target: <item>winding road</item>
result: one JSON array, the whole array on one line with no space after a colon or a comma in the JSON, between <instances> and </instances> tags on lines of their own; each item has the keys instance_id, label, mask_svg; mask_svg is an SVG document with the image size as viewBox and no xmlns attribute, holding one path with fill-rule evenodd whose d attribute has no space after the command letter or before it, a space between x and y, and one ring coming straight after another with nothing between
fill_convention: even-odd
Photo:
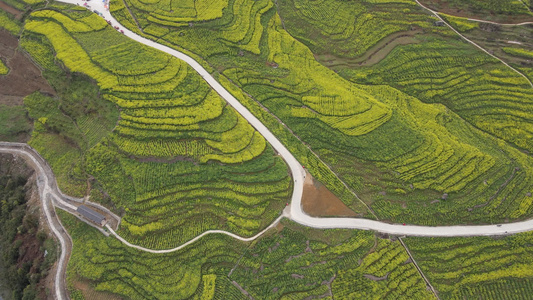
<instances>
[{"instance_id":1,"label":"winding road","mask_svg":"<svg viewBox=\"0 0 533 300\"><path fill-rule=\"evenodd\" d=\"M533 220L509 224L497 225L463 226L423 226L391 224L373 220L352 218L322 218L312 217L303 212L301 202L303 190L305 171L303 167L283 144L273 135L271 131L219 83L215 79L210 73L191 57L178 51L140 36L125 28L121 28L126 36L134 40L172 55L184 61L197 71L212 88L249 122L272 146L283 158L289 167L294 181L294 189L288 211L284 213L286 217L296 222L309 227L325 229L330 228L339 228L371 230L394 235L427 236L435 237L499 235L522 232L533 230ZM109 20L114 24L120 24L104 7L102 1L93 1L91 9L95 9L103 14L104 19ZM77 0L60 0L62 2L81 5ZM238 237L230 233L225 233L245 242L246 238Z\"/></svg>"},{"instance_id":2,"label":"winding road","mask_svg":"<svg viewBox=\"0 0 533 300\"><path fill-rule=\"evenodd\" d=\"M134 245L122 238L109 226L106 227L113 235L127 246L153 253L167 253L184 248L207 234L216 233L225 234L243 241L252 241L274 226L284 217L306 226L323 229L332 228L338 228L372 230L393 235L410 236L443 237L505 235L533 230L533 220L497 225L463 226L423 226L391 224L373 220L352 218L320 218L312 217L303 212L301 203L303 191L305 171L301 165L289 151L270 131L267 127L263 124L219 83L214 78L211 74L192 58L180 52L140 36L121 26L126 36L134 40L172 55L184 61L197 71L212 88L249 122L272 146L283 158L289 167L294 181L294 189L290 204L272 224L256 235L248 238L241 237L229 232L218 230L207 231L187 242L173 249L159 250L154 250ZM61 254L55 279L55 293L57 299L68 299L65 283L65 270L69 253L68 248L73 247L70 237L48 205L52 204L62 209L76 209L73 205L68 203L69 200L81 200L64 195L59 191L54 175L42 157L33 149L25 144L0 142L0 152L22 155L32 164L39 176L39 189L44 212L51 230L61 243ZM111 21L115 25L119 24L104 7L101 1L96 0L91 2L91 9L95 9L102 13L104 18ZM75 0L61 0L60 2L80 5L81 3Z\"/></svg>"},{"instance_id":3,"label":"winding road","mask_svg":"<svg viewBox=\"0 0 533 300\"><path fill-rule=\"evenodd\" d=\"M37 183L42 208L49 227L55 237L59 240L61 252L54 281L54 287L56 299L60 300L65 299L69 299L66 287L66 268L72 247L72 241L70 236L59 220L53 208L58 207L74 215L78 204L84 203L86 205L95 207L102 211L111 218L115 218L118 227L120 218L104 207L98 204L82 199L69 196L62 193L59 189L54 175L50 167L37 151L28 145L20 143L0 142L0 153L5 153L20 156L33 168L37 174ZM96 226L89 224L94 227Z\"/></svg>"}]
</instances>

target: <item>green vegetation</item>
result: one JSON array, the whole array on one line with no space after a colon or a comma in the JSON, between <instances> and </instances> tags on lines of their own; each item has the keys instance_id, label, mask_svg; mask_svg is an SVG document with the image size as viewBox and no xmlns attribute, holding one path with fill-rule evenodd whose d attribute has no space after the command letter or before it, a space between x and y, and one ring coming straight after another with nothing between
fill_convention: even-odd
<instances>
[{"instance_id":1,"label":"green vegetation","mask_svg":"<svg viewBox=\"0 0 533 300\"><path fill-rule=\"evenodd\" d=\"M461 32L466 32L476 28L479 28L480 23L472 21L468 21L468 19L444 14L440 14L440 16L444 18L450 25L456 29Z\"/></svg>"},{"instance_id":2,"label":"green vegetation","mask_svg":"<svg viewBox=\"0 0 533 300\"><path fill-rule=\"evenodd\" d=\"M46 44L56 53L56 57L81 83L69 84L66 88L70 95L61 95L60 101L37 94L26 99L26 104L37 126L30 144L42 153L57 173L70 178L59 178L61 184L71 179L78 184L65 191L80 195L86 193L87 186L82 180L90 182L89 174L95 178L117 208L123 208L125 212L119 233L132 242L152 248L167 248L176 246L209 229L225 229L240 235L250 236L271 223L280 213L292 191L290 178L284 163L260 135L222 99L185 63L164 53L136 43L117 32L96 15L77 7L59 6L60 10L42 10L34 12L26 23L23 46L41 64L59 73L63 71L55 65ZM96 81L98 88L87 82L79 72ZM103 192L91 191L91 195L101 199ZM117 106L120 112L119 121L111 103Z\"/></svg>"},{"instance_id":3,"label":"green vegetation","mask_svg":"<svg viewBox=\"0 0 533 300\"><path fill-rule=\"evenodd\" d=\"M518 56L529 59L533 59L533 51L530 51L525 49L508 47L503 47L502 50L507 53L513 55Z\"/></svg>"},{"instance_id":4,"label":"green vegetation","mask_svg":"<svg viewBox=\"0 0 533 300\"><path fill-rule=\"evenodd\" d=\"M135 20L145 35L189 50L204 58L218 73L219 80L282 139L305 166L310 160L309 170L354 209L356 202L346 192L334 172L372 208L380 219L433 225L523 218L532 213L531 198L526 196L533 181L532 159L518 150L533 151L530 110L532 89L522 77L472 46L456 39L455 34L445 26L435 26L436 18L430 16L412 1L363 2L327 1L285 1L277 5L266 1L222 1L221 12L213 19L188 19L185 10L174 10L160 2L150 4L126 1L133 14L116 16L127 26ZM383 60L367 66L359 66L358 59L367 52L380 52L381 48L393 43ZM404 45L397 40L408 35L412 44ZM275 121L284 123L291 132L284 130ZM185 26L177 21L184 19L191 24ZM311 148L301 147L301 141ZM324 64L316 63L315 56Z\"/></svg>"},{"instance_id":5,"label":"green vegetation","mask_svg":"<svg viewBox=\"0 0 533 300\"><path fill-rule=\"evenodd\" d=\"M424 273L438 292L441 299L475 299L479 298L502 299L529 299L533 293L532 251L533 233L523 233L511 236L495 238L487 237L465 238L408 238L404 240Z\"/></svg>"},{"instance_id":6,"label":"green vegetation","mask_svg":"<svg viewBox=\"0 0 533 300\"><path fill-rule=\"evenodd\" d=\"M463 35L480 46L511 65L512 66L533 81L533 63L532 59L533 47L531 40L533 33L531 26L526 25L514 26L506 26L490 23L469 21L461 18L460 22L449 22L455 29L462 31ZM514 23L518 23L520 20L508 20L508 22ZM464 32L463 29L469 29Z\"/></svg>"},{"instance_id":7,"label":"green vegetation","mask_svg":"<svg viewBox=\"0 0 533 300\"><path fill-rule=\"evenodd\" d=\"M339 56L345 61L359 57L376 45L388 42L403 35L410 36L415 35L423 30L442 32L444 28L434 27L433 23L437 19L422 13L419 6L413 1L373 1L369 0L353 2L334 0L309 1L304 0L291 0L279 2L279 12L285 29L293 36L310 48L315 55L327 55L323 60L329 60Z\"/></svg>"},{"instance_id":8,"label":"green vegetation","mask_svg":"<svg viewBox=\"0 0 533 300\"><path fill-rule=\"evenodd\" d=\"M5 29L14 35L18 35L20 31L21 27L19 22L13 18L13 16L3 10L0 10L0 28L4 28ZM0 75L4 73L0 72Z\"/></svg>"},{"instance_id":9,"label":"green vegetation","mask_svg":"<svg viewBox=\"0 0 533 300\"><path fill-rule=\"evenodd\" d=\"M73 292L76 278L86 278L91 280L92 288L98 291L111 292L130 299L246 299L241 289L256 299L301 299L314 296L333 297L341 299L367 295L366 299L430 299L434 296L427 291L423 281L398 241L378 240L371 232L347 230L331 230L319 231L306 228L285 221L282 229L274 230L253 243L244 243L222 235L209 235L185 249L167 254L149 254L122 245L117 239L107 238L70 215L60 211L61 220L67 227L74 240L73 254L68 269L69 286ZM374 277L384 277L377 282Z\"/></svg>"},{"instance_id":10,"label":"green vegetation","mask_svg":"<svg viewBox=\"0 0 533 300\"><path fill-rule=\"evenodd\" d=\"M0 60L0 75L4 75L8 74L9 70L7 66L6 66L2 60Z\"/></svg>"},{"instance_id":11,"label":"green vegetation","mask_svg":"<svg viewBox=\"0 0 533 300\"><path fill-rule=\"evenodd\" d=\"M333 291L338 298L343 299L434 299L435 297L430 290L427 289L424 281L411 261L402 245L397 241L392 242L388 240L378 240L374 246L373 251L365 257L357 268L339 271L338 276L333 283Z\"/></svg>"},{"instance_id":12,"label":"green vegetation","mask_svg":"<svg viewBox=\"0 0 533 300\"><path fill-rule=\"evenodd\" d=\"M8 287L12 292L12 299L46 299L44 292L44 279L56 258L56 247L54 243L39 226L39 212L27 206L29 195L25 186L31 173L26 170L23 163L12 162L10 156L1 155L0 160L0 233L0 248L2 252L2 259L0 263L5 271L0 276L5 277Z\"/></svg>"},{"instance_id":13,"label":"green vegetation","mask_svg":"<svg viewBox=\"0 0 533 300\"><path fill-rule=\"evenodd\" d=\"M26 110L21 106L7 106L0 103L0 140L5 141L17 141L20 135L28 135L32 127L26 116Z\"/></svg>"},{"instance_id":14,"label":"green vegetation","mask_svg":"<svg viewBox=\"0 0 533 300\"><path fill-rule=\"evenodd\" d=\"M340 1L282 1L256 0L146 2L127 0L132 16L122 1L113 1L111 9L122 24L139 33L179 49L186 48L214 73L215 77L272 130L309 171L361 215L369 214L348 189L355 190L382 220L433 225L511 221L532 216L533 159L522 151L533 151L530 102L533 92L520 76L458 38L410 0L344 2ZM25 98L25 105L36 126L30 144L40 151L57 174L60 186L67 193L106 202L125 213L118 233L133 243L152 248L172 248L209 229L222 229L246 236L254 235L278 216L293 188L285 165L263 138L186 64L163 53L135 43L115 31L100 18L75 6L53 4L51 8L34 12L26 22L20 45L44 68L44 74L59 94L53 98L37 93ZM247 244L222 235L208 235L183 250L161 256L138 251L103 235L63 212L58 212L73 238L74 248L67 275L73 299L90 298L91 293L106 292L130 299L248 299L303 299L309 297L358 299L429 299L434 298L399 242L381 239L368 232L345 230L312 230L286 221L256 241ZM502 239L433 239L409 238L406 242L443 299L468 298L478 294L509 299L509 295L530 295L530 234ZM447 17L451 25L470 34L495 28L453 17ZM91 291L76 289L78 279L88 283Z\"/></svg>"}]
</instances>

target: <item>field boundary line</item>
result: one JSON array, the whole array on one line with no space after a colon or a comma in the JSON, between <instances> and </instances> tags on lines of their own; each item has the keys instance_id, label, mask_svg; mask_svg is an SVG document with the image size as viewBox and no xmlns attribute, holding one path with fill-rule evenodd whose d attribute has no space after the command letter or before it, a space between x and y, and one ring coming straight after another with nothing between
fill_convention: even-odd
<instances>
[{"instance_id":1,"label":"field boundary line","mask_svg":"<svg viewBox=\"0 0 533 300\"><path fill-rule=\"evenodd\" d=\"M349 192L355 196L357 200L359 200L376 219L379 220L379 218L371 208L341 179L336 172L334 172L330 165L325 162L313 151L309 145L302 140L299 136L295 134L293 130L286 125L280 118L273 113L266 107L252 96L241 88L225 75L221 74L223 76L231 83L255 102L267 113L277 120L279 124L280 124L299 141L303 145L324 165L328 168L331 172L345 187Z\"/></svg>"},{"instance_id":2,"label":"field boundary line","mask_svg":"<svg viewBox=\"0 0 533 300\"><path fill-rule=\"evenodd\" d=\"M248 238L241 237L233 233L222 230L209 230L202 233L198 235L192 239L174 248L157 250L147 248L130 243L119 235L107 224L105 226L111 233L115 237L124 244L130 247L143 251L156 254L171 253L180 250L197 241L203 237L209 234L223 234L245 242L249 242L254 240L268 231L278 225L282 218L286 217L285 213L280 216L272 223L267 227L260 232L253 236Z\"/></svg>"},{"instance_id":3,"label":"field boundary line","mask_svg":"<svg viewBox=\"0 0 533 300\"><path fill-rule=\"evenodd\" d=\"M503 26L520 26L533 24L533 21L529 22L515 23L517 24L511 23L501 23L490 21L480 19L470 18L465 18L469 21L477 22L482 23L486 23ZM455 17L461 18L462 17L454 16ZM440 13L443 14L445 13ZM451 16L453 16L452 14Z\"/></svg>"},{"instance_id":4,"label":"field boundary line","mask_svg":"<svg viewBox=\"0 0 533 300\"><path fill-rule=\"evenodd\" d=\"M426 283L430 288L433 293L436 297L437 300L441 300L440 299L437 292L431 284L430 282L424 274L420 267L418 265L416 261L412 255L410 251L403 241L401 237L398 237L398 239L402 245L405 249L408 255L412 261L414 265Z\"/></svg>"},{"instance_id":5,"label":"field boundary line","mask_svg":"<svg viewBox=\"0 0 533 300\"><path fill-rule=\"evenodd\" d=\"M519 71L501 59L492 54L488 51L474 42L470 40L463 35L454 28L440 16L438 12L434 11L423 5L418 1L420 0L415 0L418 5L419 5L426 10L430 12L446 25L453 31L462 38L487 54L492 57L498 60L506 66L515 72L523 77L528 82L531 87L532 89L533 87L533 83L529 78Z\"/></svg>"}]
</instances>

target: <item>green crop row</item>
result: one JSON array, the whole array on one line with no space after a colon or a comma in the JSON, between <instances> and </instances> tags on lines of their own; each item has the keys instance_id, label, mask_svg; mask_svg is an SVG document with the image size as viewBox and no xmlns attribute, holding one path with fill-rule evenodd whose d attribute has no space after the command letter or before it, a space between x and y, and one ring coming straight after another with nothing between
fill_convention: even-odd
<instances>
[{"instance_id":1,"label":"green crop row","mask_svg":"<svg viewBox=\"0 0 533 300\"><path fill-rule=\"evenodd\" d=\"M379 240L375 246L374 251L366 256L358 267L353 269L339 271L338 277L333 283L333 291L336 297L343 299L432 299L436 297L426 288L425 283L402 246L398 241L392 242L384 240ZM359 287L352 288L354 285Z\"/></svg>"},{"instance_id":2,"label":"green crop row","mask_svg":"<svg viewBox=\"0 0 533 300\"><path fill-rule=\"evenodd\" d=\"M485 237L467 238L406 238L405 241L423 271L438 292L441 299L471 299L480 297L494 299L529 299L533 291L532 252L530 245L533 241L533 236L530 232L498 238Z\"/></svg>"},{"instance_id":3,"label":"green crop row","mask_svg":"<svg viewBox=\"0 0 533 300\"><path fill-rule=\"evenodd\" d=\"M257 18L256 11L243 12L234 8L235 2L230 1L220 18L199 22L191 21L192 26L180 27L167 34L154 37L190 50L203 57L222 74L218 79L273 130L284 137L285 142L312 174L320 174L325 167L336 173L335 179L323 175L329 188L339 195L345 191L341 179L375 210L378 217L402 222L406 220L423 224L441 224L445 222L480 222L506 214L516 219L532 213L527 194L532 181L529 158L476 128L511 142L524 149L530 149L528 97L530 91L521 77L496 64L493 59L462 43L446 39L454 33L445 27L434 26L435 19L421 12L412 1L350 4L349 9L344 2L306 4L298 2L284 8L280 3L281 19L272 8L262 14L261 27L255 26L254 31L260 31L259 52L249 50L245 44L230 45L224 37L227 31L235 30L234 24L252 24ZM359 36L390 26L395 29L367 43L354 58L379 43L381 39L398 34L416 35L427 32L419 44L397 47L382 61L373 66L356 68L349 64L336 69L340 76L315 61L316 52L325 51L332 55L341 55L334 50L355 38L340 39L334 31L344 27L338 24L354 24L354 18L366 25L341 32L353 32ZM146 17L156 11L145 5L136 10L137 2L131 1L133 16L143 25L166 27ZM304 20L310 23L305 34L290 29ZM405 93L387 87L352 84L342 78L365 84L389 84ZM282 132L270 114L287 126L292 135ZM183 17L184 12L167 10L167 14L176 18ZM379 26L364 18L370 11L374 14ZM313 43L324 42L324 36L331 36L323 50ZM311 155L298 154L309 151L307 146L320 157L320 161ZM249 33L251 26L241 26L241 36ZM348 205L355 205L352 197L341 197ZM401 13L403 9L410 10L407 18ZM390 12L390 5L396 8L398 15ZM461 117L475 125L463 124ZM308 158L313 158L316 163L309 164ZM340 16L331 21L334 13ZM515 167L520 171L512 175ZM303 141L304 147L296 146ZM353 55L345 51L344 56ZM420 100L432 104L424 105Z\"/></svg>"},{"instance_id":4,"label":"green crop row","mask_svg":"<svg viewBox=\"0 0 533 300\"><path fill-rule=\"evenodd\" d=\"M449 15L444 14L440 14L449 24L458 30L458 31L463 32L469 31L476 28L479 28L479 23L477 22L468 21L466 18L457 17Z\"/></svg>"},{"instance_id":5,"label":"green crop row","mask_svg":"<svg viewBox=\"0 0 533 300\"><path fill-rule=\"evenodd\" d=\"M513 55L530 59L533 59L533 51L530 51L525 49L508 47L503 47L502 50L507 53Z\"/></svg>"},{"instance_id":6,"label":"green crop row","mask_svg":"<svg viewBox=\"0 0 533 300\"><path fill-rule=\"evenodd\" d=\"M21 27L19 23L9 14L3 10L0 10L0 28L3 28L10 32L10 33L14 35L18 35L19 32Z\"/></svg>"},{"instance_id":7,"label":"green crop row","mask_svg":"<svg viewBox=\"0 0 533 300\"><path fill-rule=\"evenodd\" d=\"M303 0L280 1L279 8L279 13L284 23L284 27L291 35L301 37L300 41L307 45L316 55L327 54L329 58L335 60L342 57L341 61L359 57L380 42L385 42L392 34L407 35L415 34L415 29L440 30L431 26L434 20L422 14L414 1L383 1L382 3L374 1L359 1L355 3L338 0L307 1Z\"/></svg>"},{"instance_id":8,"label":"green crop row","mask_svg":"<svg viewBox=\"0 0 533 300\"><path fill-rule=\"evenodd\" d=\"M47 114L43 119L38 112L33 118L44 124L50 123L49 129L67 136L78 144L86 143L81 161L85 171L96 178L116 206L124 208L125 214L119 232L132 242L155 248L168 248L180 244L209 229L225 229L240 235L253 235L276 219L291 193L291 182L286 166L258 132L243 118L231 108L185 63L164 53L133 42L111 28L103 20L94 18L92 13L63 8L59 10L42 10L32 14L25 28L32 34L46 37L57 54L57 58L71 71L85 74L97 82L103 98L115 104L120 109L120 117L110 128L97 123L97 119L78 116L74 127L62 117L62 111ZM37 101L34 105L35 110L44 105Z\"/></svg>"},{"instance_id":9,"label":"green crop row","mask_svg":"<svg viewBox=\"0 0 533 300\"><path fill-rule=\"evenodd\" d=\"M283 226L252 243L243 243L222 235L211 235L204 237L185 249L166 254L151 254L124 246L118 240L105 237L64 212L58 212L74 241L73 253L68 268L69 284L73 293L76 278L90 279L90 289L82 291L85 296L91 291L110 292L129 299L238 299L245 298L244 292L256 299L299 299L316 296L355 299L359 296L370 299L430 299L434 297L426 288L423 280L398 241L379 240L371 233L366 231L336 230L317 231L284 221Z\"/></svg>"},{"instance_id":10,"label":"green crop row","mask_svg":"<svg viewBox=\"0 0 533 300\"><path fill-rule=\"evenodd\" d=\"M533 150L533 137L530 131L531 123L527 120L531 119L531 111L527 107L531 105L533 91L527 82L520 76L488 56L477 51L473 51L464 43L446 43L436 40L429 43L405 46L395 50L382 61L373 67L345 71L355 81L371 83L388 83L427 103L441 103L445 105L475 126L496 136L515 144L522 149Z\"/></svg>"}]
</instances>

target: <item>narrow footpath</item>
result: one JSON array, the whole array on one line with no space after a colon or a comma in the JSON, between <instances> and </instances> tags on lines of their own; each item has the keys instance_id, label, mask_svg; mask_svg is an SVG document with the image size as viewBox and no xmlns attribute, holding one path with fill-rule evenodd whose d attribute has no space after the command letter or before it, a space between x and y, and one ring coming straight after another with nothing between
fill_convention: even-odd
<instances>
[{"instance_id":1,"label":"narrow footpath","mask_svg":"<svg viewBox=\"0 0 533 300\"><path fill-rule=\"evenodd\" d=\"M161 50L184 61L197 71L212 88L251 124L272 146L282 157L290 168L295 183L290 205L283 211L282 215L269 226L255 236L247 238L241 237L229 232L218 230L207 231L184 244L172 249L162 250L154 250L141 247L130 243L118 235L110 226L106 227L113 235L127 246L153 253L167 253L181 249L208 234L215 233L225 234L243 241L252 241L277 224L284 217L306 226L322 229L337 228L369 230L400 236L451 237L468 236L483 236L506 235L533 230L533 220L505 224L472 226L424 226L393 224L372 220L352 218L318 218L307 215L302 209L301 203L303 190L305 171L301 165L285 146L259 120L219 83L197 62L192 58L178 51L152 41L138 35L120 25L121 29L127 37L151 47ZM43 209L49 225L52 231L59 241L61 246L61 253L55 278L55 291L56 299L68 299L65 281L65 272L72 243L71 239L54 212L54 207L62 208L71 213L74 206L68 201L76 201L76 198L70 197L61 193L57 187L56 180L49 166L35 150L26 144L0 142L0 152L24 156L37 171L39 188ZM105 8L101 1L92 1L92 8L101 12L106 20L110 20L115 24L120 24ZM78 0L61 0L60 2L81 5ZM468 41L488 54L492 55L474 43ZM502 61L506 65L521 75L523 75ZM439 18L438 14L428 9Z\"/></svg>"}]
</instances>

